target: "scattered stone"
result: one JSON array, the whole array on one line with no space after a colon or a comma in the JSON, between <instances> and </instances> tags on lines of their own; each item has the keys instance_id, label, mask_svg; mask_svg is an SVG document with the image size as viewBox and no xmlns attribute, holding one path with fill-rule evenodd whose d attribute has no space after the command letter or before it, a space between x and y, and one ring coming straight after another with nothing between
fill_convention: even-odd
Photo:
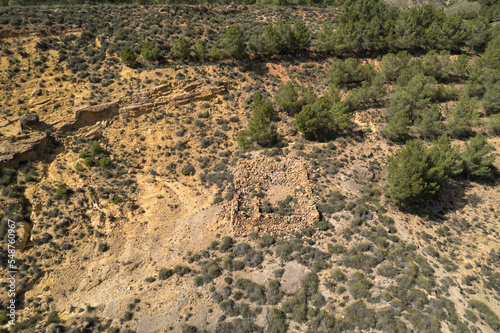
<instances>
[{"instance_id":1,"label":"scattered stone","mask_svg":"<svg viewBox=\"0 0 500 333\"><path fill-rule=\"evenodd\" d=\"M66 227L70 225L70 220L66 218L61 218L57 220L56 225L57 228L61 228Z\"/></svg>"},{"instance_id":2,"label":"scattered stone","mask_svg":"<svg viewBox=\"0 0 500 333\"><path fill-rule=\"evenodd\" d=\"M96 126L96 127L90 130L83 135L84 138L91 140L95 140L101 137L103 132L103 128L99 126Z\"/></svg>"},{"instance_id":3,"label":"scattered stone","mask_svg":"<svg viewBox=\"0 0 500 333\"><path fill-rule=\"evenodd\" d=\"M42 94L42 90L39 88L35 88L37 89L34 89L31 95L34 97L37 96L41 96Z\"/></svg>"}]
</instances>

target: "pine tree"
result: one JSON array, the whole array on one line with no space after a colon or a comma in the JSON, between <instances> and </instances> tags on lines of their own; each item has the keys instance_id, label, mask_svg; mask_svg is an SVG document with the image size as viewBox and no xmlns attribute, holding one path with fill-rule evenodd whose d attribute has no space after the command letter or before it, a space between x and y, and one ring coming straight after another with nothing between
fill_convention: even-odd
<instances>
[{"instance_id":1,"label":"pine tree","mask_svg":"<svg viewBox=\"0 0 500 333\"><path fill-rule=\"evenodd\" d=\"M349 127L351 114L348 106L343 102L339 101L334 103L333 103L331 107L332 117L333 115L334 125L333 130L337 132L345 129Z\"/></svg>"},{"instance_id":2,"label":"pine tree","mask_svg":"<svg viewBox=\"0 0 500 333\"><path fill-rule=\"evenodd\" d=\"M153 41L144 42L141 48L141 56L147 61L157 61L160 57L160 51Z\"/></svg>"},{"instance_id":3,"label":"pine tree","mask_svg":"<svg viewBox=\"0 0 500 333\"><path fill-rule=\"evenodd\" d=\"M388 189L387 194L395 204L414 204L430 198L440 190L439 185L435 183L429 183L427 176L429 170L428 157L428 150L420 140L411 140L405 146L396 156L388 156L387 173Z\"/></svg>"},{"instance_id":4,"label":"pine tree","mask_svg":"<svg viewBox=\"0 0 500 333\"><path fill-rule=\"evenodd\" d=\"M420 111L427 107L430 103L431 98L435 96L435 89L436 81L434 78L426 76L419 72L418 74L414 75L408 80L401 79L401 74L397 84L394 88L393 92L390 94L388 102L388 109L390 114L392 114L403 110L408 119L412 121L416 119Z\"/></svg>"},{"instance_id":5,"label":"pine tree","mask_svg":"<svg viewBox=\"0 0 500 333\"><path fill-rule=\"evenodd\" d=\"M470 60L468 56L464 54L460 54L452 63L453 74L459 77L465 77L468 75L469 71L469 62Z\"/></svg>"},{"instance_id":6,"label":"pine tree","mask_svg":"<svg viewBox=\"0 0 500 333\"><path fill-rule=\"evenodd\" d=\"M293 47L296 54L298 54L309 49L311 43L310 40L310 34L309 30L305 24L305 23L301 21L294 23L293 31L294 41Z\"/></svg>"},{"instance_id":7,"label":"pine tree","mask_svg":"<svg viewBox=\"0 0 500 333\"><path fill-rule=\"evenodd\" d=\"M323 23L321 28L318 32L318 39L315 45L316 51L322 52L326 54L334 51L335 47L335 28L333 24L327 21Z\"/></svg>"},{"instance_id":8,"label":"pine tree","mask_svg":"<svg viewBox=\"0 0 500 333\"><path fill-rule=\"evenodd\" d=\"M487 139L483 134L478 134L469 140L466 144L465 151L461 154L461 158L463 162L463 169L464 173L470 176L476 177L485 175L491 171L492 165L495 159L495 155L487 155L491 152L495 150L493 146L487 143Z\"/></svg>"},{"instance_id":9,"label":"pine tree","mask_svg":"<svg viewBox=\"0 0 500 333\"><path fill-rule=\"evenodd\" d=\"M207 56L207 51L205 46L202 40L198 40L193 47L194 52L197 59L201 61L205 60Z\"/></svg>"},{"instance_id":10,"label":"pine tree","mask_svg":"<svg viewBox=\"0 0 500 333\"><path fill-rule=\"evenodd\" d=\"M261 93L257 92L254 97L251 106L253 110L253 114L248 123L248 129L239 133L237 141L242 148L246 149L251 147L251 142L255 142L261 146L266 147L272 146L278 142L277 126L272 121L274 114L274 110L270 102L263 100Z\"/></svg>"},{"instance_id":11,"label":"pine tree","mask_svg":"<svg viewBox=\"0 0 500 333\"><path fill-rule=\"evenodd\" d=\"M210 54L210 58L215 59L213 60L218 60L222 58L222 54L219 48L215 45L211 48Z\"/></svg>"},{"instance_id":12,"label":"pine tree","mask_svg":"<svg viewBox=\"0 0 500 333\"><path fill-rule=\"evenodd\" d=\"M461 173L463 169L460 156L460 151L458 146L451 146L451 139L447 134L443 134L435 141L433 141L433 146L429 150L429 157L431 165L435 168L439 168L439 171L435 174L440 175L433 180L443 186L445 186L451 176L455 176Z\"/></svg>"},{"instance_id":13,"label":"pine tree","mask_svg":"<svg viewBox=\"0 0 500 333\"><path fill-rule=\"evenodd\" d=\"M489 24L488 20L483 17L478 17L466 22L467 26L468 36L465 41L466 45L468 46L471 51L482 51L485 47L488 40L488 36Z\"/></svg>"},{"instance_id":14,"label":"pine tree","mask_svg":"<svg viewBox=\"0 0 500 333\"><path fill-rule=\"evenodd\" d=\"M179 37L181 38L176 39L173 43L171 51L172 57L178 59L185 59L189 58L190 54L190 45L189 41L185 38L183 37Z\"/></svg>"},{"instance_id":15,"label":"pine tree","mask_svg":"<svg viewBox=\"0 0 500 333\"><path fill-rule=\"evenodd\" d=\"M449 52L442 51L439 55L435 50L431 50L421 59L420 65L424 74L425 75L433 77L437 80L443 80L448 77L451 66L449 58L450 56Z\"/></svg>"},{"instance_id":16,"label":"pine tree","mask_svg":"<svg viewBox=\"0 0 500 333\"><path fill-rule=\"evenodd\" d=\"M301 111L295 115L296 128L303 133L307 137L316 140L327 140L334 136L337 132L346 128L349 124L349 120L350 116L349 109L345 103L340 101L332 104L327 97L323 97L310 104L304 105Z\"/></svg>"},{"instance_id":17,"label":"pine tree","mask_svg":"<svg viewBox=\"0 0 500 333\"><path fill-rule=\"evenodd\" d=\"M278 43L278 54L286 54L290 53L294 44L295 44L294 35L290 26L285 20L279 20L276 26L276 32Z\"/></svg>"},{"instance_id":18,"label":"pine tree","mask_svg":"<svg viewBox=\"0 0 500 333\"><path fill-rule=\"evenodd\" d=\"M387 81L395 81L399 76L402 70L408 67L411 61L411 57L407 51L401 51L396 55L389 53L383 56L380 64L381 66L381 71Z\"/></svg>"},{"instance_id":19,"label":"pine tree","mask_svg":"<svg viewBox=\"0 0 500 333\"><path fill-rule=\"evenodd\" d=\"M246 47L244 34L242 30L239 25L235 25L228 28L226 32L223 35L220 40L220 45L222 49L222 54L226 57L236 60L242 59L245 55L245 51Z\"/></svg>"},{"instance_id":20,"label":"pine tree","mask_svg":"<svg viewBox=\"0 0 500 333\"><path fill-rule=\"evenodd\" d=\"M489 114L493 114L500 113L500 84L497 83L492 85L488 87L483 97L482 102L485 111Z\"/></svg>"},{"instance_id":21,"label":"pine tree","mask_svg":"<svg viewBox=\"0 0 500 333\"><path fill-rule=\"evenodd\" d=\"M433 104L430 109L423 110L418 117L415 122L416 128L419 134L423 137L427 139L436 137L442 134L443 132L442 118L441 113L437 104Z\"/></svg>"},{"instance_id":22,"label":"pine tree","mask_svg":"<svg viewBox=\"0 0 500 333\"><path fill-rule=\"evenodd\" d=\"M431 198L444 189L450 177L451 176L461 171L457 163L458 157L458 148L450 146L451 139L444 134L435 142L433 147L429 149L419 140L410 140L399 153L394 156L388 156L387 173L387 177L388 185L387 194L393 202L399 205L414 205Z\"/></svg>"},{"instance_id":23,"label":"pine tree","mask_svg":"<svg viewBox=\"0 0 500 333\"><path fill-rule=\"evenodd\" d=\"M265 27L263 34L259 37L258 46L258 52L266 54L271 55L279 53L279 47L278 36L276 30L273 25L269 25Z\"/></svg>"},{"instance_id":24,"label":"pine tree","mask_svg":"<svg viewBox=\"0 0 500 333\"><path fill-rule=\"evenodd\" d=\"M121 60L124 64L128 66L133 66L131 65L135 64L137 57L136 55L129 46L127 46L120 52L120 56Z\"/></svg>"},{"instance_id":25,"label":"pine tree","mask_svg":"<svg viewBox=\"0 0 500 333\"><path fill-rule=\"evenodd\" d=\"M315 93L313 88L312 87L308 87L302 90L302 104L305 105L312 104L317 100L317 96Z\"/></svg>"},{"instance_id":26,"label":"pine tree","mask_svg":"<svg viewBox=\"0 0 500 333\"><path fill-rule=\"evenodd\" d=\"M346 60L337 60L333 62L331 66L327 72L327 82L339 85L342 84L358 83L366 80L370 80L375 74L374 68L369 64L359 65L355 58L349 58Z\"/></svg>"},{"instance_id":27,"label":"pine tree","mask_svg":"<svg viewBox=\"0 0 500 333\"><path fill-rule=\"evenodd\" d=\"M326 99L322 98L311 104L303 106L301 111L295 115L295 120L297 128L300 131L307 137L315 140L322 139L326 139L330 137L332 133L333 123L333 115L329 109L330 104Z\"/></svg>"},{"instance_id":28,"label":"pine tree","mask_svg":"<svg viewBox=\"0 0 500 333\"><path fill-rule=\"evenodd\" d=\"M407 118L404 110L395 113L389 117L387 126L384 130L385 137L392 141L397 142L401 142L405 141L408 135L408 127L410 123L409 119Z\"/></svg>"},{"instance_id":29,"label":"pine tree","mask_svg":"<svg viewBox=\"0 0 500 333\"><path fill-rule=\"evenodd\" d=\"M492 115L489 117L488 126L491 131L496 135L500 135L500 113L498 114Z\"/></svg>"},{"instance_id":30,"label":"pine tree","mask_svg":"<svg viewBox=\"0 0 500 333\"><path fill-rule=\"evenodd\" d=\"M278 105L289 114L293 115L301 110L302 104L298 99L298 94L296 90L295 86L290 80L280 86L276 95L275 100Z\"/></svg>"},{"instance_id":31,"label":"pine tree","mask_svg":"<svg viewBox=\"0 0 500 333\"><path fill-rule=\"evenodd\" d=\"M480 121L479 116L477 109L477 105L478 103L477 98L470 98L463 96L465 97L460 98L447 120L448 120L448 127L451 132L457 136L464 136L470 133L473 127L479 125Z\"/></svg>"}]
</instances>

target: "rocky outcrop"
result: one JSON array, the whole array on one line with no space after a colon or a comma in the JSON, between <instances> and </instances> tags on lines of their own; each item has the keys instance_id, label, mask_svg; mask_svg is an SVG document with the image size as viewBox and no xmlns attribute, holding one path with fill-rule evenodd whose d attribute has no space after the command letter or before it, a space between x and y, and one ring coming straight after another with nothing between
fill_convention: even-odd
<instances>
[{"instance_id":1,"label":"rocky outcrop","mask_svg":"<svg viewBox=\"0 0 500 333\"><path fill-rule=\"evenodd\" d=\"M34 114L25 114L19 118L21 125L32 128L40 124L40 121L38 116Z\"/></svg>"},{"instance_id":2,"label":"rocky outcrop","mask_svg":"<svg viewBox=\"0 0 500 333\"><path fill-rule=\"evenodd\" d=\"M214 98L219 95L226 94L227 90L226 85L219 86L211 85L207 85L203 82L199 81L186 81L179 84L169 83L158 86L139 96L127 98L121 98L111 102L92 106L81 107L75 110L73 120L68 124L61 126L60 130L65 131L73 130L92 125L100 121L111 119L119 114L128 117L138 117L142 115L153 111L155 108L172 103L183 104L201 100L209 100Z\"/></svg>"},{"instance_id":3,"label":"rocky outcrop","mask_svg":"<svg viewBox=\"0 0 500 333\"><path fill-rule=\"evenodd\" d=\"M141 116L142 115L148 113L152 111L156 105L155 103L145 103L143 104L134 104L126 106L127 107L120 108L119 113L120 114L125 115L128 117L132 117L132 118Z\"/></svg>"},{"instance_id":4,"label":"rocky outcrop","mask_svg":"<svg viewBox=\"0 0 500 333\"><path fill-rule=\"evenodd\" d=\"M62 131L75 130L83 127L92 125L98 122L103 120L112 118L119 114L120 105L122 101L120 100L115 100L115 101L107 103L97 105L93 106L82 107L75 110L74 115L74 120L69 124L64 125L61 129Z\"/></svg>"},{"instance_id":5,"label":"rocky outcrop","mask_svg":"<svg viewBox=\"0 0 500 333\"><path fill-rule=\"evenodd\" d=\"M20 162L35 159L40 155L44 154L47 147L48 146L53 143L52 137L46 133L42 132L35 132L28 134L9 137L0 142L0 165L9 166L17 165Z\"/></svg>"},{"instance_id":6,"label":"rocky outcrop","mask_svg":"<svg viewBox=\"0 0 500 333\"><path fill-rule=\"evenodd\" d=\"M5 137L3 138L8 137L20 135L22 134L22 128L21 124L19 120L15 118L12 119L8 118L4 115L0 117L0 136Z\"/></svg>"}]
</instances>

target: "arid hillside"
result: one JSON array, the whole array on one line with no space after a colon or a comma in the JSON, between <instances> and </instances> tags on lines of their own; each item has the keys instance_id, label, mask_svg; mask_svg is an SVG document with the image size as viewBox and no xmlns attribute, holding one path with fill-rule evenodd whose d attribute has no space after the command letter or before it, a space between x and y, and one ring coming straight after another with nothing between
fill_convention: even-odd
<instances>
[{"instance_id":1,"label":"arid hillside","mask_svg":"<svg viewBox=\"0 0 500 333\"><path fill-rule=\"evenodd\" d=\"M2 8L0 19L0 90L0 177L2 284L0 292L0 332L496 332L500 332L500 157L499 75L497 30L481 19L464 20L447 45L444 31L434 44L428 27L426 37L388 34L376 45L358 39L356 46L340 40L339 31L346 19L345 8L246 6L124 6ZM16 325L9 325L8 240L8 219L16 221ZM484 40L472 39L464 32L484 24ZM436 10L433 28L453 22ZM285 43L287 38L304 42L300 48ZM244 32L228 35L236 25ZM406 156L410 163L398 162L397 156Z\"/></svg>"}]
</instances>

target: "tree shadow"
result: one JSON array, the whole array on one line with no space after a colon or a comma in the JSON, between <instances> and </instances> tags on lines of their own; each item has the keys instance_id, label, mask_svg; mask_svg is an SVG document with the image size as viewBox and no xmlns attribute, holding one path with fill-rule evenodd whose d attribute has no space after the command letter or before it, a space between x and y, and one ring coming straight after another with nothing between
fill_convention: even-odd
<instances>
[{"instance_id":1,"label":"tree shadow","mask_svg":"<svg viewBox=\"0 0 500 333\"><path fill-rule=\"evenodd\" d=\"M471 183L468 181L450 180L450 181L446 188L434 198L424 202L418 206L410 208L408 212L426 219L430 219L434 221L444 221L447 219L445 215L451 212L459 210L465 207L469 202L465 194L467 190L471 187Z\"/></svg>"},{"instance_id":2,"label":"tree shadow","mask_svg":"<svg viewBox=\"0 0 500 333\"><path fill-rule=\"evenodd\" d=\"M463 208L468 205L475 207L482 202L482 198L480 196L473 194L466 194L467 190L471 189L475 183L476 184L494 187L500 185L500 175L497 169L493 168L489 174L483 177L471 179L464 177L458 177L449 181L448 185L434 198L423 203L417 207L408 208L408 212L417 215L421 217L430 219L434 221L443 221L447 220L445 215L451 212L455 212Z\"/></svg>"},{"instance_id":3,"label":"tree shadow","mask_svg":"<svg viewBox=\"0 0 500 333\"><path fill-rule=\"evenodd\" d=\"M258 76L268 76L269 72L269 67L267 66L267 62L255 62L251 63L247 63L243 67L247 72L251 72Z\"/></svg>"}]
</instances>

